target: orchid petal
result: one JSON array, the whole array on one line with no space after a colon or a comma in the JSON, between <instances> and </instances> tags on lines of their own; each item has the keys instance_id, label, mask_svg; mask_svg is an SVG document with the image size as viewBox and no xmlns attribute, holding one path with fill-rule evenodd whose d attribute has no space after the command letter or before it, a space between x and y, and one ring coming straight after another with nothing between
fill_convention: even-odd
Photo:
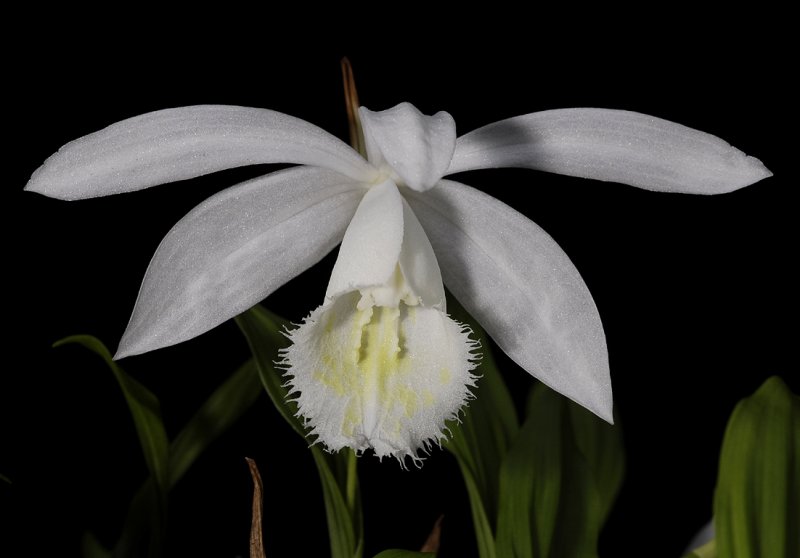
<instances>
[{"instance_id":1,"label":"orchid petal","mask_svg":"<svg viewBox=\"0 0 800 558\"><path fill-rule=\"evenodd\" d=\"M46 161L31 177L26 189L52 197L69 200L101 196L137 190L164 183L187 179L234 167L268 163L294 163L315 165L334 170L357 181L371 181L376 171L349 146L318 127L295 117L264 109L217 105L199 105L157 111L127 119L66 144Z\"/></svg>"},{"instance_id":2,"label":"orchid petal","mask_svg":"<svg viewBox=\"0 0 800 558\"><path fill-rule=\"evenodd\" d=\"M425 229L437 255L446 285L496 342L514 361L543 382L608 421L612 423L612 395L605 337L597 309L585 283L563 250L537 225L505 204L477 190L452 181L441 181L437 187L424 195L409 192L407 199Z\"/></svg>"},{"instance_id":3,"label":"orchid petal","mask_svg":"<svg viewBox=\"0 0 800 558\"><path fill-rule=\"evenodd\" d=\"M326 299L334 298L344 293L365 288L386 284L395 272L400 254L403 240L403 212L402 197L393 182L388 180L379 185L371 187L361 201L345 233L331 276L326 294Z\"/></svg>"},{"instance_id":4,"label":"orchid petal","mask_svg":"<svg viewBox=\"0 0 800 558\"><path fill-rule=\"evenodd\" d=\"M360 203L352 220L345 233L326 293L326 300L331 300L348 292L369 290L380 298L381 291L392 297L408 295L427 306L445 310L445 298L441 275L434 251L421 225L393 182L388 180L379 185L371 187ZM394 279L395 277L411 290L406 293L398 291ZM397 276L398 268L403 277Z\"/></svg>"},{"instance_id":5,"label":"orchid petal","mask_svg":"<svg viewBox=\"0 0 800 558\"><path fill-rule=\"evenodd\" d=\"M399 264L404 277L414 294L419 296L423 305L436 308L442 311L446 311L446 300L441 272L432 246L423 228L407 202L403 200L404 235Z\"/></svg>"},{"instance_id":6,"label":"orchid petal","mask_svg":"<svg viewBox=\"0 0 800 558\"><path fill-rule=\"evenodd\" d=\"M174 226L161 243L148 268L130 321L115 359L178 343L197 336L245 310L318 261L339 243L364 191L363 187L333 171L310 167L301 167L267 175L229 188L213 196L198 206Z\"/></svg>"},{"instance_id":7,"label":"orchid petal","mask_svg":"<svg viewBox=\"0 0 800 558\"><path fill-rule=\"evenodd\" d=\"M455 148L456 140L455 122L447 112L439 112L432 116L426 116L409 103L402 103L386 111L374 112L362 107L359 111L363 128L369 161L375 165L388 164L397 174L403 183L414 190L423 191L433 187L447 171Z\"/></svg>"},{"instance_id":8,"label":"orchid petal","mask_svg":"<svg viewBox=\"0 0 800 558\"><path fill-rule=\"evenodd\" d=\"M622 110L579 108L544 111L511 118L482 127L459 138L448 174L480 168L521 167L592 179L617 182L655 191L707 194L730 192L771 176L771 172L757 159L746 155L718 137L675 123L647 115Z\"/></svg>"}]
</instances>

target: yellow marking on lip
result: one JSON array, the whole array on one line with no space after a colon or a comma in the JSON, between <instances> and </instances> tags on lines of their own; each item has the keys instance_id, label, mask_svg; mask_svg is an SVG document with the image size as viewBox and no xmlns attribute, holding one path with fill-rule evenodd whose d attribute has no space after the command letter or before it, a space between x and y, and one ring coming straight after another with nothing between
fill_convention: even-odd
<instances>
[{"instance_id":1,"label":"yellow marking on lip","mask_svg":"<svg viewBox=\"0 0 800 558\"><path fill-rule=\"evenodd\" d=\"M355 427L361 422L361 415L357 399L358 398L352 397L345 408L343 427L343 434L351 438L354 434Z\"/></svg>"},{"instance_id":2,"label":"yellow marking on lip","mask_svg":"<svg viewBox=\"0 0 800 558\"><path fill-rule=\"evenodd\" d=\"M346 435L351 435L354 428L363 418L363 409L367 406L380 409L389 415L399 411L407 418L413 417L419 410L422 403L420 395L403 383L401 378L409 369L410 363L406 357L406 352L401 345L400 322L400 309L396 307L384 307L376 306L360 310L356 309L354 318L348 321L351 325L344 348L333 343L341 337L333 335L336 322L332 317L323 326L324 334L320 347L322 351L320 358L322 368L314 371L314 378L327 387L340 398L350 394L351 399L345 410L343 427ZM432 395L428 391L428 398L424 403L426 407L434 403Z\"/></svg>"}]
</instances>

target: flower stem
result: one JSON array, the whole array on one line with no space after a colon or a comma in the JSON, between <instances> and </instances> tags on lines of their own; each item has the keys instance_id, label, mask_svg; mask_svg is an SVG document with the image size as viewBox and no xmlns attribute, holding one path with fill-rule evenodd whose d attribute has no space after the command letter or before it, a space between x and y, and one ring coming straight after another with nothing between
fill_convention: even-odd
<instances>
[{"instance_id":1,"label":"flower stem","mask_svg":"<svg viewBox=\"0 0 800 558\"><path fill-rule=\"evenodd\" d=\"M352 450L348 448L346 487L346 499L348 510L355 521L356 513L356 503L358 479L357 476L357 458L356 453Z\"/></svg>"}]
</instances>

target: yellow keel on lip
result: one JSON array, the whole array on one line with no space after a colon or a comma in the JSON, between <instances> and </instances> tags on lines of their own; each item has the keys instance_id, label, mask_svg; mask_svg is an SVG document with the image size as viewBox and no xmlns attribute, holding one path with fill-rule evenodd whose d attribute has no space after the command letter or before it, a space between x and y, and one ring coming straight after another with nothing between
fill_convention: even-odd
<instances>
[{"instance_id":1,"label":"yellow keel on lip","mask_svg":"<svg viewBox=\"0 0 800 558\"><path fill-rule=\"evenodd\" d=\"M418 460L417 451L443 438L444 421L454 418L469 396L469 386L474 385L472 349L474 345L465 329L437 309L398 301L395 306L365 305L365 300L374 301L373 293L351 292L315 310L301 326L289 334L294 344L285 351L287 374L301 414L306 418L313 434L332 452L346 446L361 451L372 448L378 456L392 455L402 460L406 455Z\"/></svg>"}]
</instances>

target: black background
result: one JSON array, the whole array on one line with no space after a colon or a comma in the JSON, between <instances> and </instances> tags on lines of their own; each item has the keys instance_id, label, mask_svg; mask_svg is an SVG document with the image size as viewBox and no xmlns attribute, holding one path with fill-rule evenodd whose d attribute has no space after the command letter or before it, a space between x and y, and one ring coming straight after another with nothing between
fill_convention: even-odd
<instances>
[{"instance_id":1,"label":"black background","mask_svg":"<svg viewBox=\"0 0 800 558\"><path fill-rule=\"evenodd\" d=\"M264 107L301 117L346 140L347 132L339 65L341 55L351 56L363 105L377 111L408 100L427 114L446 109L454 117L460 133L509 116L553 108L592 106L633 110L669 119L719 136L765 163L776 176L729 195L706 197L653 193L625 186L521 170L479 171L459 177L518 209L548 231L575 263L596 300L607 335L615 400L627 445L628 469L622 492L601 540L601 556L677 556L710 515L721 435L732 407L771 374L781 374L796 393L800 387L796 371L796 224L794 150L785 137L792 124L789 56L778 35L756 38L748 27L714 39L678 28L667 34L599 35L579 40L567 30L556 40L523 35L524 45L507 45L469 34L438 46L429 42L391 54L373 51L366 41L355 49L307 48L316 54L298 55L294 44L270 45L257 39L218 50L213 33L201 43L179 42L145 49L146 31L134 50L122 49L109 37L63 38L41 54L17 58L9 65L4 196L7 297L11 303L0 388L0 469L14 484L0 483L1 549L16 539L37 549L32 555L77 555L81 533L89 528L108 544L114 542L129 500L146 473L133 426L115 380L100 361L81 348L50 349L51 342L74 333L93 333L114 349L124 329L149 258L170 227L206 196L275 167L241 169L125 195L68 203L21 191L31 173L62 144L124 118L161 108L208 103ZM251 487L244 456L255 457L265 478L267 556L325 556L328 547L321 493L311 457L263 396L232 430L210 448L174 490L171 501L168 556L247 556ZM436 450L421 470L401 471L395 462L361 459L368 557L389 547L419 548L438 514L445 514L441 557L475 555L468 504L454 458ZM160 396L167 431L173 436L214 388L250 355L234 324L227 323L190 342L123 361L124 368ZM333 261L331 256L266 299L266 305L296 322L320 303ZM520 401L531 382L526 373L500 358L508 382Z\"/></svg>"}]
</instances>

